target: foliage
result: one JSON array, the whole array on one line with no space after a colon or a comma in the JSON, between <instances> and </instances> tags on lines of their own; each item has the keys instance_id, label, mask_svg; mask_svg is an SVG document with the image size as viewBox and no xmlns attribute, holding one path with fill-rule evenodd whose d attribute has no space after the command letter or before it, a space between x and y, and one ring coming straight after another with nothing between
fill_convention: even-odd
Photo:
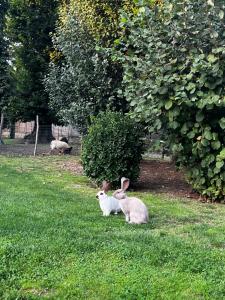
<instances>
[{"instance_id":1,"label":"foliage","mask_svg":"<svg viewBox=\"0 0 225 300\"><path fill-rule=\"evenodd\" d=\"M61 7L61 23L65 24L69 21L70 15L76 15L82 25L86 28L88 32L97 43L106 46L112 44L113 40L118 37L119 32L119 28L120 16L119 10L123 8L127 11L132 11L135 9L134 0L72 0L68 2L70 3L65 2Z\"/></svg>"},{"instance_id":2,"label":"foliage","mask_svg":"<svg viewBox=\"0 0 225 300\"><path fill-rule=\"evenodd\" d=\"M0 292L0 299L103 299L107 300L120 299L141 299L145 300L166 299L225 299L225 291L224 221L225 215L225 207L185 200L164 197L148 193L130 194L141 197L150 209L151 223L141 226L126 225L123 215L102 217L95 195L97 191L89 186L87 178L59 170L59 166L65 162L74 162L74 158L68 158L62 157L42 157L32 158L0 157L0 184L1 226L0 239L1 243L0 264L1 279Z\"/></svg>"},{"instance_id":3,"label":"foliage","mask_svg":"<svg viewBox=\"0 0 225 300\"><path fill-rule=\"evenodd\" d=\"M137 124L127 116L124 116L122 113L110 112L101 113L95 118L93 120L92 124L89 128L87 136L84 138L82 150L82 158L85 174L89 177L95 179L97 183L102 183L103 180L107 180L117 185L122 176L125 176L134 181L139 177L139 166L143 149L143 142L141 138L143 135L143 128L138 124Z\"/></svg>"},{"instance_id":4,"label":"foliage","mask_svg":"<svg viewBox=\"0 0 225 300\"><path fill-rule=\"evenodd\" d=\"M43 80L48 68L49 58L49 54L52 49L52 43L50 33L53 32L57 16L56 10L58 5L58 0L23 1L19 0L11 0L10 5L8 23L8 32L12 49L12 74L15 82L14 87L14 97L11 98L11 106L16 118L26 121L34 120L38 113L41 124L50 124L57 121L54 112L50 112L48 105L49 99L44 87Z\"/></svg>"},{"instance_id":5,"label":"foliage","mask_svg":"<svg viewBox=\"0 0 225 300\"><path fill-rule=\"evenodd\" d=\"M5 107L8 96L9 80L9 75L7 59L8 59L7 46L7 42L5 34L5 24L6 18L5 18L8 7L8 1L6 0L2 0L0 4L0 112L2 107Z\"/></svg>"},{"instance_id":6,"label":"foliage","mask_svg":"<svg viewBox=\"0 0 225 300\"><path fill-rule=\"evenodd\" d=\"M45 80L46 88L49 94L51 101L51 107L57 112L60 119L65 123L69 123L77 127L81 133L86 133L92 115L97 115L99 111L103 111L108 108L125 111L127 110L127 102L122 98L117 96L117 89L122 79L120 69L116 64L112 64L106 55L101 51L96 51L96 42L87 29L85 25L80 22L78 16L72 13L68 13L66 22L60 25L57 30L57 34L54 37L54 41L55 51L51 54L54 59L50 65L49 73Z\"/></svg>"},{"instance_id":7,"label":"foliage","mask_svg":"<svg viewBox=\"0 0 225 300\"><path fill-rule=\"evenodd\" d=\"M213 198L223 198L225 194L225 171L224 156L225 138L224 134L225 122L225 77L224 6L218 4L214 6L214 1L205 1L201 0L195 1L183 0L181 1L164 1L163 5L150 10L148 6L139 7L139 13L134 17L124 14L123 21L123 26L129 34L121 43L121 52L116 54L123 64L124 72L123 83L125 96L133 110L133 115L137 121L144 120L147 124L150 131L158 131L166 128L171 147L177 159L177 164L186 168L188 172L188 178L194 188L203 194Z\"/></svg>"}]
</instances>

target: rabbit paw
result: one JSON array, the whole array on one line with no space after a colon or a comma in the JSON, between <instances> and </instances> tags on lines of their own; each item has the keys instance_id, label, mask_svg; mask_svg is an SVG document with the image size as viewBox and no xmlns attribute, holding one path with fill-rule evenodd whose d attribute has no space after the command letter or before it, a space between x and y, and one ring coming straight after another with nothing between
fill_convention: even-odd
<instances>
[{"instance_id":1,"label":"rabbit paw","mask_svg":"<svg viewBox=\"0 0 225 300\"><path fill-rule=\"evenodd\" d=\"M130 222L129 214L128 216L127 214L125 218L126 222Z\"/></svg>"},{"instance_id":2,"label":"rabbit paw","mask_svg":"<svg viewBox=\"0 0 225 300\"><path fill-rule=\"evenodd\" d=\"M102 215L107 217L111 214L109 213L103 213L104 214Z\"/></svg>"}]
</instances>

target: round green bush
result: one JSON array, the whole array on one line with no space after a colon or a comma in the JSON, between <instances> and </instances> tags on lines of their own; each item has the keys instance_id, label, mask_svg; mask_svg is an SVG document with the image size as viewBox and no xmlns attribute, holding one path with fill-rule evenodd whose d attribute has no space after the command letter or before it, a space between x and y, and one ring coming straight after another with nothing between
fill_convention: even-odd
<instances>
[{"instance_id":1,"label":"round green bush","mask_svg":"<svg viewBox=\"0 0 225 300\"><path fill-rule=\"evenodd\" d=\"M92 124L89 128L88 133L83 140L82 151L82 160L85 173L87 176L93 179L99 184L104 180L106 180L116 185L118 184L121 177L125 176L129 178L133 181L137 180L140 171L139 166L144 148L143 138L144 132L142 125L138 124L128 116L117 112L105 112L92 119Z\"/></svg>"}]
</instances>

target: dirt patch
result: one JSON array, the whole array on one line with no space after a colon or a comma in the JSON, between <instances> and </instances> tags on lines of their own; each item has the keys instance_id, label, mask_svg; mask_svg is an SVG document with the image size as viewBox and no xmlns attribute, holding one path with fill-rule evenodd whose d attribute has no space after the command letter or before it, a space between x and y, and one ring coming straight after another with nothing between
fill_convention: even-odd
<instances>
[{"instance_id":1,"label":"dirt patch","mask_svg":"<svg viewBox=\"0 0 225 300\"><path fill-rule=\"evenodd\" d=\"M32 144L14 144L10 145L4 144L6 145L0 145L0 153L1 155L16 156L29 156L33 155L34 151L34 145ZM49 151L49 145L42 144L37 146L37 155L40 155Z\"/></svg>"},{"instance_id":2,"label":"dirt patch","mask_svg":"<svg viewBox=\"0 0 225 300\"><path fill-rule=\"evenodd\" d=\"M80 163L76 161L73 162L69 161L64 163L63 163L61 167L62 169L70 171L75 174L80 175L84 174L83 173L83 168L81 164L82 163Z\"/></svg>"},{"instance_id":3,"label":"dirt patch","mask_svg":"<svg viewBox=\"0 0 225 300\"><path fill-rule=\"evenodd\" d=\"M33 155L34 151L34 144L3 144L5 145L0 145L0 155L17 156L29 156ZM49 153L50 149L50 148L49 144L38 144L37 146L37 150L36 154L39 155L41 155ZM71 154L74 155L79 155L80 151L80 145L77 144L77 145L72 144L73 148Z\"/></svg>"},{"instance_id":4,"label":"dirt patch","mask_svg":"<svg viewBox=\"0 0 225 300\"><path fill-rule=\"evenodd\" d=\"M174 163L168 161L150 160L143 160L140 167L141 167L140 178L135 186L138 190L142 190L147 191L158 193L167 193L178 196L185 197L189 197L198 198L199 196L198 194L193 192L192 187L186 182L185 177L183 172L177 170Z\"/></svg>"},{"instance_id":5,"label":"dirt patch","mask_svg":"<svg viewBox=\"0 0 225 300\"><path fill-rule=\"evenodd\" d=\"M135 191L146 191L154 193L165 193L181 197L197 198L200 196L193 192L191 187L185 180L184 174L181 172L176 170L176 168L173 163L168 161L150 160L145 160L141 162L141 168L140 177L138 181L134 186ZM62 168L70 171L73 173L81 175L83 172L83 168L79 162L75 162L67 161L69 162L63 163Z\"/></svg>"}]
</instances>

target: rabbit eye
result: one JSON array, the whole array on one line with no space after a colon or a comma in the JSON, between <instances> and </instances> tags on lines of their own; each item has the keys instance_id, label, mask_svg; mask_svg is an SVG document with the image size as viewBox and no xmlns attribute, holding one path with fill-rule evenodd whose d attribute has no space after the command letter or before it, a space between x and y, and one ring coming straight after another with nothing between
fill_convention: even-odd
<instances>
[{"instance_id":1,"label":"rabbit eye","mask_svg":"<svg viewBox=\"0 0 225 300\"><path fill-rule=\"evenodd\" d=\"M100 195L103 195L103 193L100 193Z\"/></svg>"}]
</instances>

